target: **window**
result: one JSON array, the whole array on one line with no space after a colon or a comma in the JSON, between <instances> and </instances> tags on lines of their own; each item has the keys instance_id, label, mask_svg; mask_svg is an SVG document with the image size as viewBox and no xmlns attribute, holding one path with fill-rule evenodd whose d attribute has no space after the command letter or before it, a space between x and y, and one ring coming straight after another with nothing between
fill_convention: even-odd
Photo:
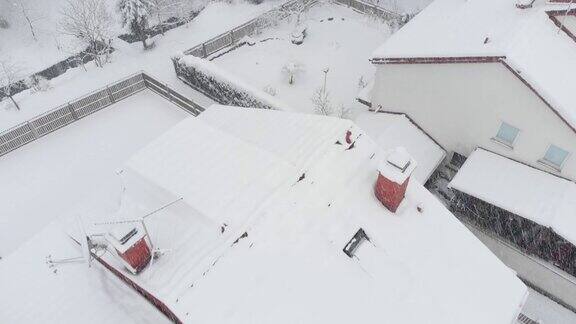
<instances>
[{"instance_id":1,"label":"window","mask_svg":"<svg viewBox=\"0 0 576 324\"><path fill-rule=\"evenodd\" d=\"M492 138L495 140L499 142L508 146L512 147L513 144L519 132L519 129L505 122L502 122L502 123L497 134L495 138Z\"/></svg>"},{"instance_id":2,"label":"window","mask_svg":"<svg viewBox=\"0 0 576 324\"><path fill-rule=\"evenodd\" d=\"M569 154L569 152L564 150L563 149L559 147L554 145L550 145L544 157L541 161L542 162L559 170L562 166L564 162L567 158Z\"/></svg>"}]
</instances>

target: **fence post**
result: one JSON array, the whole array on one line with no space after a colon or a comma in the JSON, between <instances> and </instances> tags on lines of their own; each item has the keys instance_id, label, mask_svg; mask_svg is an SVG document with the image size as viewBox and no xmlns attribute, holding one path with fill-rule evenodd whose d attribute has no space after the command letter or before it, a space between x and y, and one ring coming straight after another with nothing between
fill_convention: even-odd
<instances>
[{"instance_id":1,"label":"fence post","mask_svg":"<svg viewBox=\"0 0 576 324\"><path fill-rule=\"evenodd\" d=\"M70 103L69 101L67 105L69 111L70 111L71 114L74 119L77 120L79 119L76 113L76 112L73 107Z\"/></svg>"},{"instance_id":2,"label":"fence post","mask_svg":"<svg viewBox=\"0 0 576 324\"><path fill-rule=\"evenodd\" d=\"M111 103L115 103L115 101L112 95L112 93L108 86L106 86L106 90L108 95L111 102Z\"/></svg>"},{"instance_id":3,"label":"fence post","mask_svg":"<svg viewBox=\"0 0 576 324\"><path fill-rule=\"evenodd\" d=\"M207 53L205 43L203 43L202 45L203 57L201 58L205 58L207 57Z\"/></svg>"},{"instance_id":4,"label":"fence post","mask_svg":"<svg viewBox=\"0 0 576 324\"><path fill-rule=\"evenodd\" d=\"M26 123L34 136L36 139L40 138L40 136L36 129L32 124L30 121L27 121Z\"/></svg>"},{"instance_id":5,"label":"fence post","mask_svg":"<svg viewBox=\"0 0 576 324\"><path fill-rule=\"evenodd\" d=\"M170 89L166 83L164 86L165 87L168 100L172 102L172 97L170 91Z\"/></svg>"},{"instance_id":6,"label":"fence post","mask_svg":"<svg viewBox=\"0 0 576 324\"><path fill-rule=\"evenodd\" d=\"M234 34L233 29L232 29L229 34L230 34L230 41L231 39L230 45L233 45L234 43Z\"/></svg>"}]
</instances>

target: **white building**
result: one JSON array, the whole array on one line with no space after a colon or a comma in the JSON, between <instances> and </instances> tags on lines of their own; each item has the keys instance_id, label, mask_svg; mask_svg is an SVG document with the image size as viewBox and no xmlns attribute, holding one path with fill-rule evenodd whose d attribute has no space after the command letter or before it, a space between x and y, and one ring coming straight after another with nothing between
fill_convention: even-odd
<instances>
[{"instance_id":1,"label":"white building","mask_svg":"<svg viewBox=\"0 0 576 324\"><path fill-rule=\"evenodd\" d=\"M448 210L417 181L404 182L416 164L401 150L383 150L353 122L334 118L255 109L213 106L196 118L188 118L151 143L127 162L122 172L125 188L120 209L112 215L105 216L95 211L84 223L97 222L103 218L119 220L134 219L169 202L178 201L145 219L153 247L163 254L137 275L129 271L109 253L100 254L90 273L84 265L74 264L59 268L58 274L40 264L45 260L37 257L54 252L64 234L54 225L7 258L0 266L0 318L9 322L27 321L32 322L124 322L131 316L154 316L134 291L121 293L119 276L148 292L160 307L170 311L177 321L196 323L433 323L514 323L527 295L526 286L466 229ZM403 199L395 213L390 212L375 196L375 181L381 174L395 181L394 166L388 163L405 164L397 176L407 187ZM33 255L34 267L23 261Z\"/></svg>"},{"instance_id":2,"label":"white building","mask_svg":"<svg viewBox=\"0 0 576 324\"><path fill-rule=\"evenodd\" d=\"M572 180L576 179L576 74L576 10L567 11L569 1L548 2L541 0L518 3L514 0L436 0L396 33L374 53L372 61L377 68L373 87L368 99L375 110L405 113L446 149L467 156L478 147L494 152L537 168Z\"/></svg>"}]
</instances>

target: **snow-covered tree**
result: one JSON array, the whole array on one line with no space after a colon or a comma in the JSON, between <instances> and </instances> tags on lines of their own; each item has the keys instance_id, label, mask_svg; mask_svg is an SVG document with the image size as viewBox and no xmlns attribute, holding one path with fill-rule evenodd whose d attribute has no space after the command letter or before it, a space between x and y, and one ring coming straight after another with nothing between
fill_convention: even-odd
<instances>
[{"instance_id":1,"label":"snow-covered tree","mask_svg":"<svg viewBox=\"0 0 576 324\"><path fill-rule=\"evenodd\" d=\"M120 0L118 3L118 9L121 15L123 26L129 26L130 30L139 38L143 45L144 50L145 49L149 48L146 42L147 38L146 30L149 20L154 8L154 3L150 0Z\"/></svg>"},{"instance_id":2,"label":"snow-covered tree","mask_svg":"<svg viewBox=\"0 0 576 324\"><path fill-rule=\"evenodd\" d=\"M86 47L86 51L95 62L97 66L102 67L105 62L102 57L110 52L111 32L110 27L112 24L112 19L108 11L104 0L68 0L61 11L62 17L60 23L60 28L64 34L70 35L76 38Z\"/></svg>"},{"instance_id":3,"label":"snow-covered tree","mask_svg":"<svg viewBox=\"0 0 576 324\"><path fill-rule=\"evenodd\" d=\"M272 96L276 96L277 94L277 90L273 87L270 85L266 85L263 89L263 91Z\"/></svg>"},{"instance_id":4,"label":"snow-covered tree","mask_svg":"<svg viewBox=\"0 0 576 324\"><path fill-rule=\"evenodd\" d=\"M50 81L44 77L39 75L33 75L28 78L25 80L27 86L35 91L46 91L51 88Z\"/></svg>"},{"instance_id":5,"label":"snow-covered tree","mask_svg":"<svg viewBox=\"0 0 576 324\"><path fill-rule=\"evenodd\" d=\"M13 97L13 90L17 87L21 77L21 67L14 62L8 59L0 59L0 93L9 98L13 103L18 110L20 110L20 107Z\"/></svg>"},{"instance_id":6,"label":"snow-covered tree","mask_svg":"<svg viewBox=\"0 0 576 324\"><path fill-rule=\"evenodd\" d=\"M300 73L303 69L301 65L299 63L292 61L291 61L287 63L282 67L282 72L287 76L289 84L293 84L295 80L295 76Z\"/></svg>"}]
</instances>

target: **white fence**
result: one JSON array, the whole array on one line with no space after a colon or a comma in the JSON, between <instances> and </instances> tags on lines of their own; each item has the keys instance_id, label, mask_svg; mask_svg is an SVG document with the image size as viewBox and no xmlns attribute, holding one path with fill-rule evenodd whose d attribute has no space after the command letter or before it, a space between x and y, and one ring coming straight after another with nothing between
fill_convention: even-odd
<instances>
[{"instance_id":1,"label":"white fence","mask_svg":"<svg viewBox=\"0 0 576 324\"><path fill-rule=\"evenodd\" d=\"M23 145L33 141L49 133L74 122L80 119L147 88L160 95L168 99L179 107L194 115L198 115L204 108L143 72L140 72L133 75L51 110L28 121L18 125L4 132L0 133L0 156L5 154Z\"/></svg>"},{"instance_id":2,"label":"white fence","mask_svg":"<svg viewBox=\"0 0 576 324\"><path fill-rule=\"evenodd\" d=\"M289 16L294 9L304 3L309 7L317 4L318 0L292 0L253 19L231 30L216 36L205 42L185 51L184 54L204 58L223 49L236 44L245 37L252 35L260 28L267 26L270 22L284 19ZM389 20L396 19L400 21L403 17L399 14L387 9L358 0L334 0L335 3L348 6L362 13L367 14L375 15L384 19Z\"/></svg>"}]
</instances>

